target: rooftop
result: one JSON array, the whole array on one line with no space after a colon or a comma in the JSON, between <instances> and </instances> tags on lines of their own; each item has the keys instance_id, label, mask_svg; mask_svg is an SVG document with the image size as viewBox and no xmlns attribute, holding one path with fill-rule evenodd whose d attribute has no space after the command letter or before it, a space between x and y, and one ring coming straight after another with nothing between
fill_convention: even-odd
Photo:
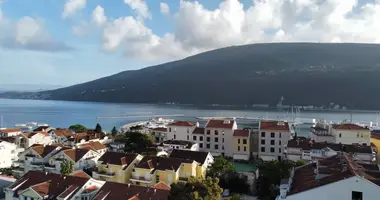
<instances>
[{"instance_id":1,"label":"rooftop","mask_svg":"<svg viewBox=\"0 0 380 200\"><path fill-rule=\"evenodd\" d=\"M103 165L104 164L121 165L121 166L130 164L135 160L138 155L139 154L129 153L125 153L111 152L107 152L99 158L99 161L101 161Z\"/></svg>"},{"instance_id":2,"label":"rooftop","mask_svg":"<svg viewBox=\"0 0 380 200\"><path fill-rule=\"evenodd\" d=\"M32 131L36 132L43 131L44 131L49 128L51 127L49 126L40 126L38 127Z\"/></svg>"},{"instance_id":3,"label":"rooftop","mask_svg":"<svg viewBox=\"0 0 380 200\"><path fill-rule=\"evenodd\" d=\"M356 124L334 124L331 126L335 129L342 130L366 130L370 131L369 130L367 127L363 127Z\"/></svg>"},{"instance_id":4,"label":"rooftop","mask_svg":"<svg viewBox=\"0 0 380 200\"><path fill-rule=\"evenodd\" d=\"M276 121L260 121L260 126L259 124L260 130L265 130L282 131L290 131L288 122Z\"/></svg>"},{"instance_id":5,"label":"rooftop","mask_svg":"<svg viewBox=\"0 0 380 200\"><path fill-rule=\"evenodd\" d=\"M167 132L167 128L159 127L155 128L153 128L152 131L165 132Z\"/></svg>"},{"instance_id":6,"label":"rooftop","mask_svg":"<svg viewBox=\"0 0 380 200\"><path fill-rule=\"evenodd\" d=\"M182 163L192 163L195 161L194 160L178 158L167 158L155 156L145 156L136 167L137 168L149 169L153 170L153 173L156 170L172 170L176 171L181 167Z\"/></svg>"},{"instance_id":7,"label":"rooftop","mask_svg":"<svg viewBox=\"0 0 380 200\"><path fill-rule=\"evenodd\" d=\"M204 130L206 129L198 127L194 129L193 134L204 134Z\"/></svg>"},{"instance_id":8,"label":"rooftop","mask_svg":"<svg viewBox=\"0 0 380 200\"><path fill-rule=\"evenodd\" d=\"M208 152L195 151L191 151L183 150L173 149L173 150L170 155L170 157L175 158L189 159L194 160L199 163L203 165L206 161L207 158L209 154Z\"/></svg>"},{"instance_id":9,"label":"rooftop","mask_svg":"<svg viewBox=\"0 0 380 200\"><path fill-rule=\"evenodd\" d=\"M65 150L70 148L59 146L61 145L48 145L44 146L39 144L35 144L30 147L32 149L39 155L43 158L45 157L54 151L57 153L60 151Z\"/></svg>"},{"instance_id":10,"label":"rooftop","mask_svg":"<svg viewBox=\"0 0 380 200\"><path fill-rule=\"evenodd\" d=\"M233 136L242 137L248 137L249 135L249 130L235 130Z\"/></svg>"},{"instance_id":11,"label":"rooftop","mask_svg":"<svg viewBox=\"0 0 380 200\"><path fill-rule=\"evenodd\" d=\"M73 135L73 132L71 130L67 129L60 129L56 128L58 129L54 130L55 135L62 137L69 137Z\"/></svg>"},{"instance_id":12,"label":"rooftop","mask_svg":"<svg viewBox=\"0 0 380 200\"><path fill-rule=\"evenodd\" d=\"M0 132L5 133L22 132L21 131L21 129L19 128L9 128L5 129L0 129Z\"/></svg>"},{"instance_id":13,"label":"rooftop","mask_svg":"<svg viewBox=\"0 0 380 200\"><path fill-rule=\"evenodd\" d=\"M88 149L92 149L90 150L96 151L106 149L106 145L105 147L102 143L98 142L90 142L86 143L82 145L81 144L79 148Z\"/></svg>"},{"instance_id":14,"label":"rooftop","mask_svg":"<svg viewBox=\"0 0 380 200\"><path fill-rule=\"evenodd\" d=\"M169 140L162 142L162 145L182 145L188 147L186 148L191 148L195 143L189 141L179 140Z\"/></svg>"},{"instance_id":15,"label":"rooftop","mask_svg":"<svg viewBox=\"0 0 380 200\"><path fill-rule=\"evenodd\" d=\"M169 126L180 126L191 127L197 125L192 122L184 121L177 121L169 124L167 125Z\"/></svg>"},{"instance_id":16,"label":"rooftop","mask_svg":"<svg viewBox=\"0 0 380 200\"><path fill-rule=\"evenodd\" d=\"M72 159L75 162L77 162L83 158L90 150L86 149L68 149L64 151L63 151L65 155Z\"/></svg>"},{"instance_id":17,"label":"rooftop","mask_svg":"<svg viewBox=\"0 0 380 200\"><path fill-rule=\"evenodd\" d=\"M231 120L216 120L212 119L214 120L210 120L206 123L205 128L215 128L228 129L232 129L235 123L235 121Z\"/></svg>"}]
</instances>

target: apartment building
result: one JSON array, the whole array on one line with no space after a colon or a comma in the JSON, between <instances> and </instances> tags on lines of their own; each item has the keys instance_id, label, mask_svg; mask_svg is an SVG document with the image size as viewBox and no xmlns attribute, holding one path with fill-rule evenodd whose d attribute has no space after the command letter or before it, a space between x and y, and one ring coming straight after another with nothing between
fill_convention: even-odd
<instances>
[{"instance_id":1,"label":"apartment building","mask_svg":"<svg viewBox=\"0 0 380 200\"><path fill-rule=\"evenodd\" d=\"M366 145L370 146L370 141L371 133L369 129L370 128L360 126L355 124L333 124L332 127L331 132L332 134L335 138L335 143L348 144L359 144Z\"/></svg>"},{"instance_id":2,"label":"apartment building","mask_svg":"<svg viewBox=\"0 0 380 200\"><path fill-rule=\"evenodd\" d=\"M19 158L18 159L18 154L24 151L24 149L22 148L20 148L16 145L12 143L5 141L0 140L0 168L9 168L13 166L17 166Z\"/></svg>"},{"instance_id":3,"label":"apartment building","mask_svg":"<svg viewBox=\"0 0 380 200\"><path fill-rule=\"evenodd\" d=\"M213 163L214 163L214 157L208 152L192 151L180 150L176 149L172 151L169 157L174 158L178 158L194 160L200 164L196 167L198 168L197 170L199 173L201 177L206 177L207 168Z\"/></svg>"},{"instance_id":4,"label":"apartment building","mask_svg":"<svg viewBox=\"0 0 380 200\"><path fill-rule=\"evenodd\" d=\"M210 120L206 123L205 127L204 142L204 151L210 152L212 155L216 156L221 155L231 157L233 157L234 150L233 143L233 136L234 132L237 128L237 126L236 121L232 120Z\"/></svg>"},{"instance_id":5,"label":"apartment building","mask_svg":"<svg viewBox=\"0 0 380 200\"><path fill-rule=\"evenodd\" d=\"M310 138L316 142L325 142L334 143L335 141L335 137L332 135L331 130L332 129L331 125L324 123L318 123L313 127L311 127L310 132Z\"/></svg>"},{"instance_id":6,"label":"apartment building","mask_svg":"<svg viewBox=\"0 0 380 200\"><path fill-rule=\"evenodd\" d=\"M251 147L250 144L250 131L248 130L235 130L233 134L233 151L234 149L233 155L233 159L236 160L249 160L250 158Z\"/></svg>"},{"instance_id":7,"label":"apartment building","mask_svg":"<svg viewBox=\"0 0 380 200\"><path fill-rule=\"evenodd\" d=\"M291 130L289 126L288 122L276 121L260 121L259 130L259 157L265 161L277 160L281 160L283 158L283 154L285 146L287 146L288 142L291 138Z\"/></svg>"},{"instance_id":8,"label":"apartment building","mask_svg":"<svg viewBox=\"0 0 380 200\"><path fill-rule=\"evenodd\" d=\"M164 141L168 140L167 137L167 133L168 129L163 127L159 127L151 129L151 133L154 137L154 142L157 144L159 144L163 142Z\"/></svg>"},{"instance_id":9,"label":"apartment building","mask_svg":"<svg viewBox=\"0 0 380 200\"><path fill-rule=\"evenodd\" d=\"M177 121L167 125L167 129L166 138L163 138L163 141L170 140L182 140L189 141L191 140L190 137L195 128L199 126L199 124L198 122L196 123L184 121Z\"/></svg>"},{"instance_id":10,"label":"apartment building","mask_svg":"<svg viewBox=\"0 0 380 200\"><path fill-rule=\"evenodd\" d=\"M16 136L22 134L22 130L19 128L9 128L1 129L0 127L0 137L9 137Z\"/></svg>"},{"instance_id":11,"label":"apartment building","mask_svg":"<svg viewBox=\"0 0 380 200\"><path fill-rule=\"evenodd\" d=\"M366 164L354 161L348 154L343 153L327 158L299 167L293 169L290 174L290 178L281 181L280 190L280 194L276 200L321 200L335 200L339 199L350 200L372 200L377 199L380 195L380 175L379 166L372 164Z\"/></svg>"},{"instance_id":12,"label":"apartment building","mask_svg":"<svg viewBox=\"0 0 380 200\"><path fill-rule=\"evenodd\" d=\"M97 169L93 173L93 178L105 181L123 183L128 183L133 169L137 163L138 164L143 158L140 154L124 153L111 152L107 152L102 156L98 159Z\"/></svg>"},{"instance_id":13,"label":"apartment building","mask_svg":"<svg viewBox=\"0 0 380 200\"><path fill-rule=\"evenodd\" d=\"M53 144L54 142L53 138L51 137L49 133L40 131L42 132L25 132L19 135L15 136L15 144L21 148L27 149L28 148L35 144L48 145Z\"/></svg>"},{"instance_id":14,"label":"apartment building","mask_svg":"<svg viewBox=\"0 0 380 200\"><path fill-rule=\"evenodd\" d=\"M204 151L206 149L205 142L205 128L200 127L196 127L193 131L191 137L191 138L193 142L198 144L199 148L200 151Z\"/></svg>"},{"instance_id":15,"label":"apartment building","mask_svg":"<svg viewBox=\"0 0 380 200\"><path fill-rule=\"evenodd\" d=\"M376 161L376 153L370 146L355 144L342 144L323 142L316 142L313 140L305 138L297 138L288 141L288 145L285 149L284 154L285 158L291 160L295 161L299 160L312 161L322 159L336 155L343 152L348 153L352 156L353 160L362 162L367 163L371 163Z\"/></svg>"},{"instance_id":16,"label":"apartment building","mask_svg":"<svg viewBox=\"0 0 380 200\"><path fill-rule=\"evenodd\" d=\"M54 143L57 143L62 144L68 140L74 134L73 131L72 131L68 129L58 129L58 128L50 131L49 133L54 141Z\"/></svg>"}]
</instances>

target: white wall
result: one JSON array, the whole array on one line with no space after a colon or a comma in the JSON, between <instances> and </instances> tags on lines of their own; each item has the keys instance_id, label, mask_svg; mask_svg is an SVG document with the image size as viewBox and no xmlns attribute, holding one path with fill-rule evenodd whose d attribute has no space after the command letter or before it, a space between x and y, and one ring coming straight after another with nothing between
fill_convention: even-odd
<instances>
[{"instance_id":1,"label":"white wall","mask_svg":"<svg viewBox=\"0 0 380 200\"><path fill-rule=\"evenodd\" d=\"M319 136L312 133L310 133L310 138L316 142L335 142L335 138L332 136Z\"/></svg>"},{"instance_id":2,"label":"white wall","mask_svg":"<svg viewBox=\"0 0 380 200\"><path fill-rule=\"evenodd\" d=\"M264 160L263 156L264 157L268 156L272 158L273 156L277 160L279 156L283 158L285 148L283 147L287 146L289 140L291 136L290 132L288 131L267 130L260 130L259 133L259 142L258 140L259 148L258 147L259 156ZM261 147L265 147L265 152L261 152ZM275 133L275 137L273 138L271 137L271 133ZM274 140L275 144L271 146L271 140ZM265 144L261 144L261 140L265 140ZM262 137L262 132L265 132L265 137ZM274 152L271 152L271 148L274 148ZM280 134L281 132L281 136L280 138ZM281 140L281 145L280 143Z\"/></svg>"},{"instance_id":3,"label":"white wall","mask_svg":"<svg viewBox=\"0 0 380 200\"><path fill-rule=\"evenodd\" d=\"M191 134L192 136L192 133L196 127L196 126L189 127L187 126L175 126L171 125L167 127L167 140L177 140L192 141ZM175 139L174 137L175 134Z\"/></svg>"},{"instance_id":4,"label":"white wall","mask_svg":"<svg viewBox=\"0 0 380 200\"><path fill-rule=\"evenodd\" d=\"M374 200L379 199L380 195L380 187L375 184L364 179L356 176L350 178L333 183L322 186L314 189L308 190L304 192L298 193L287 197L286 200L345 200L352 200L352 191L363 192L363 200Z\"/></svg>"}]
</instances>

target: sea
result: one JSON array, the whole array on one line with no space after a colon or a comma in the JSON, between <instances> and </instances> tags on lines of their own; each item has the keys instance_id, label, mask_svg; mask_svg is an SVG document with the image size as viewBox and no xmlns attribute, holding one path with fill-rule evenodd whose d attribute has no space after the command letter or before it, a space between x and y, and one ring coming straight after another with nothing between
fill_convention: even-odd
<instances>
[{"instance_id":1,"label":"sea","mask_svg":"<svg viewBox=\"0 0 380 200\"><path fill-rule=\"evenodd\" d=\"M128 104L81 102L57 101L25 100L0 99L0 127L13 127L17 124L31 122L45 123L57 128L59 127L64 128L74 124L81 124L89 128L94 128L99 122L105 131L109 131L114 127L119 128L124 125L132 122L148 120L154 116L163 116L163 118L167 118L179 120L186 120L195 122L199 121L201 125L206 122L196 117L245 117L277 119L286 119L295 116L290 111L278 110L254 110L250 108L240 108L217 106L168 105L144 104ZM378 112L372 111L348 111L341 111L337 112L331 111L326 112L318 111L302 111L296 114L297 118L310 119L321 119L336 122L347 120L363 123L376 122L378 119ZM237 122L242 129L246 122L242 123ZM301 135L307 135L307 130L303 130Z\"/></svg>"}]
</instances>

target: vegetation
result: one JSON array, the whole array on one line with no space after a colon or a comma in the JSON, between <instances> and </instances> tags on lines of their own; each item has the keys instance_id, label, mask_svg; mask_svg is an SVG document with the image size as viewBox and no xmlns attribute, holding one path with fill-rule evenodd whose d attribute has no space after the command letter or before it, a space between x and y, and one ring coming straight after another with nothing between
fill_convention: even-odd
<instances>
[{"instance_id":1,"label":"vegetation","mask_svg":"<svg viewBox=\"0 0 380 200\"><path fill-rule=\"evenodd\" d=\"M74 170L74 164L73 162L68 160L64 160L61 164L61 168L60 173L63 175L67 175L71 174Z\"/></svg>"},{"instance_id":2,"label":"vegetation","mask_svg":"<svg viewBox=\"0 0 380 200\"><path fill-rule=\"evenodd\" d=\"M87 128L84 126L80 124L74 124L76 125L72 125L68 128L71 130L75 131L77 133L82 133L87 132Z\"/></svg>"},{"instance_id":3,"label":"vegetation","mask_svg":"<svg viewBox=\"0 0 380 200\"><path fill-rule=\"evenodd\" d=\"M153 138L152 136L148 134L144 134L137 132L128 132L124 135L118 135L115 137L115 141L125 143L125 151L130 152L137 151L135 150L145 149L153 146Z\"/></svg>"},{"instance_id":4,"label":"vegetation","mask_svg":"<svg viewBox=\"0 0 380 200\"><path fill-rule=\"evenodd\" d=\"M249 192L249 186L247 183L247 179L244 177L235 172L231 172L220 177L220 182L219 184L221 188L225 188L230 190L231 193L237 193L248 194Z\"/></svg>"},{"instance_id":5,"label":"vegetation","mask_svg":"<svg viewBox=\"0 0 380 200\"><path fill-rule=\"evenodd\" d=\"M12 173L12 168L1 168L0 170L0 174L10 176L14 173Z\"/></svg>"},{"instance_id":6,"label":"vegetation","mask_svg":"<svg viewBox=\"0 0 380 200\"><path fill-rule=\"evenodd\" d=\"M95 132L98 133L102 133L102 128L100 124L98 122L96 125Z\"/></svg>"},{"instance_id":7,"label":"vegetation","mask_svg":"<svg viewBox=\"0 0 380 200\"><path fill-rule=\"evenodd\" d=\"M214 177L219 177L224 174L229 173L234 171L234 166L231 162L227 160L223 157L216 157L213 164L209 167L208 172L208 176Z\"/></svg>"},{"instance_id":8,"label":"vegetation","mask_svg":"<svg viewBox=\"0 0 380 200\"><path fill-rule=\"evenodd\" d=\"M301 163L299 162L294 162L285 160L283 161L276 161L266 162L260 165L259 168L259 174L257 186L258 196L262 199L266 200L267 199L275 199L279 192L278 186L279 186L282 178L288 177L289 173L292 168L298 166L296 165Z\"/></svg>"},{"instance_id":9,"label":"vegetation","mask_svg":"<svg viewBox=\"0 0 380 200\"><path fill-rule=\"evenodd\" d=\"M307 162L303 160L299 160L295 162L294 165L295 167L302 166L307 164Z\"/></svg>"},{"instance_id":10,"label":"vegetation","mask_svg":"<svg viewBox=\"0 0 380 200\"><path fill-rule=\"evenodd\" d=\"M135 132L141 130L142 130L142 126L140 125L135 125L137 126L132 126L128 129L132 132Z\"/></svg>"},{"instance_id":11,"label":"vegetation","mask_svg":"<svg viewBox=\"0 0 380 200\"><path fill-rule=\"evenodd\" d=\"M240 200L240 198L241 200L240 195L235 195L237 194L233 195L230 199L231 200Z\"/></svg>"},{"instance_id":12,"label":"vegetation","mask_svg":"<svg viewBox=\"0 0 380 200\"><path fill-rule=\"evenodd\" d=\"M111 132L112 136L115 137L119 132L117 130L115 126L114 126Z\"/></svg>"},{"instance_id":13,"label":"vegetation","mask_svg":"<svg viewBox=\"0 0 380 200\"><path fill-rule=\"evenodd\" d=\"M190 177L187 183L175 183L171 185L171 190L169 196L169 200L220 200L220 196L222 192L222 189L218 186L219 179L213 179L209 177L206 179L200 179L192 177Z\"/></svg>"}]
</instances>

